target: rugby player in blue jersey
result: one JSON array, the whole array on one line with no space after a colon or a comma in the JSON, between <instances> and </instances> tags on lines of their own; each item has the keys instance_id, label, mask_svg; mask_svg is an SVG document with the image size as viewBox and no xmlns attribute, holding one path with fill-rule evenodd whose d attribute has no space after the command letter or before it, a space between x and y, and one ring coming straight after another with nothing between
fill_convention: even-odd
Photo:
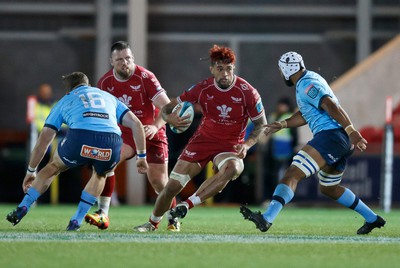
<instances>
[{"instance_id":1,"label":"rugby player in blue jersey","mask_svg":"<svg viewBox=\"0 0 400 268\"><path fill-rule=\"evenodd\" d=\"M282 76L287 86L295 86L297 105L300 110L288 119L266 125L265 134L269 135L282 129L302 126L308 124L314 136L294 157L292 163L281 179L273 194L271 202L266 212L262 214L258 211L254 212L244 206L239 209L245 219L252 221L260 231L265 232L270 228L273 222L285 204L289 203L292 199L298 183L314 174L318 175L321 193L342 205L358 212L365 220L364 225L357 230L357 234L368 234L375 228L381 228L386 224L385 220L376 214L349 189L340 185L347 160L356 148L363 152L367 146L367 142L354 127L348 115L340 105L338 100L324 78L312 71L306 70L302 56L295 52L288 52L281 56L278 65Z\"/></svg>"},{"instance_id":2,"label":"rugby player in blue jersey","mask_svg":"<svg viewBox=\"0 0 400 268\"><path fill-rule=\"evenodd\" d=\"M122 143L121 132L118 123L128 127L132 130L138 153L137 168L140 173L146 173L148 168L146 158L145 135L143 126L139 120L129 109L126 105L110 94L97 88L89 86L88 78L84 73L74 72L63 77L63 82L68 93L54 106L45 122L44 127L31 154L28 169L22 185L23 190L26 194L18 207L7 215L6 219L14 225L18 224L27 213L32 205L48 188L57 174L73 167L88 164L93 167L93 173L82 193L77 211L72 217L67 227L67 231L75 231L79 229L84 217L103 190L106 178L106 174L112 171L120 160L120 152ZM36 169L44 155L64 122L69 128L65 138L61 140L50 162L36 174Z\"/></svg>"}]
</instances>

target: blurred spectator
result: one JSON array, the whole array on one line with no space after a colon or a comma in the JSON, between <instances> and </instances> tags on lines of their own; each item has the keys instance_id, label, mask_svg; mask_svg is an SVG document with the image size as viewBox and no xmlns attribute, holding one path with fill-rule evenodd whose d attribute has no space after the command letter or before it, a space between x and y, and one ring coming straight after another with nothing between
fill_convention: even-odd
<instances>
[{"instance_id":1,"label":"blurred spectator","mask_svg":"<svg viewBox=\"0 0 400 268\"><path fill-rule=\"evenodd\" d=\"M36 95L28 98L28 110L28 114L31 115L29 120L31 132L30 137L30 142L29 155L33 148L33 146L36 142L39 135L43 128L46 119L55 103L53 96L53 92L52 87L48 84L44 83L39 86ZM50 146L38 168L39 170L47 163L50 158L51 146ZM32 105L29 105L30 101Z\"/></svg>"},{"instance_id":2,"label":"blurred spectator","mask_svg":"<svg viewBox=\"0 0 400 268\"><path fill-rule=\"evenodd\" d=\"M283 173L290 164L295 151L296 145L297 147L298 137L296 128L285 128L271 135L270 139L267 142L267 146L264 158L264 189L263 200L271 196L278 183L278 179L282 177ZM284 97L278 100L275 111L268 116L268 123L284 120L290 117L294 112L291 100L287 97Z\"/></svg>"},{"instance_id":3,"label":"blurred spectator","mask_svg":"<svg viewBox=\"0 0 400 268\"><path fill-rule=\"evenodd\" d=\"M53 97L53 92L52 87L48 84L41 84L38 89L38 92L36 98L35 112L34 121L33 121L35 125L38 132L39 134L43 128L44 124L45 121L49 113L55 102L54 98Z\"/></svg>"}]
</instances>

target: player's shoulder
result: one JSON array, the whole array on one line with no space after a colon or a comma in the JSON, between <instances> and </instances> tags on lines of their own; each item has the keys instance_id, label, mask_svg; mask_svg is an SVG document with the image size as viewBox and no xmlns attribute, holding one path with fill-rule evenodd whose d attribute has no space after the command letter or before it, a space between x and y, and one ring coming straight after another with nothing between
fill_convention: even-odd
<instances>
[{"instance_id":1,"label":"player's shoulder","mask_svg":"<svg viewBox=\"0 0 400 268\"><path fill-rule=\"evenodd\" d=\"M210 78L207 78L198 82L190 87L187 91L189 91L193 89L193 88L197 88L204 89L210 87L210 86L214 86L214 78L212 77L208 77Z\"/></svg>"},{"instance_id":2,"label":"player's shoulder","mask_svg":"<svg viewBox=\"0 0 400 268\"><path fill-rule=\"evenodd\" d=\"M135 65L135 70L134 75L143 79L150 79L156 76L155 75L152 71L151 71L144 67L139 65Z\"/></svg>"},{"instance_id":3,"label":"player's shoulder","mask_svg":"<svg viewBox=\"0 0 400 268\"><path fill-rule=\"evenodd\" d=\"M316 84L320 84L324 82L325 81L323 77L319 74L313 71L307 70L306 71L303 76L300 77L298 81L299 84L303 85Z\"/></svg>"},{"instance_id":4,"label":"player's shoulder","mask_svg":"<svg viewBox=\"0 0 400 268\"><path fill-rule=\"evenodd\" d=\"M235 84L234 86L240 90L241 90L245 95L247 91L248 92L256 91L256 89L247 81L243 78L238 76L236 76Z\"/></svg>"},{"instance_id":5,"label":"player's shoulder","mask_svg":"<svg viewBox=\"0 0 400 268\"><path fill-rule=\"evenodd\" d=\"M110 83L110 81L115 80L114 74L113 73L113 69L111 69L107 72L98 80L97 87L101 89L103 88L102 85L108 83Z\"/></svg>"}]
</instances>

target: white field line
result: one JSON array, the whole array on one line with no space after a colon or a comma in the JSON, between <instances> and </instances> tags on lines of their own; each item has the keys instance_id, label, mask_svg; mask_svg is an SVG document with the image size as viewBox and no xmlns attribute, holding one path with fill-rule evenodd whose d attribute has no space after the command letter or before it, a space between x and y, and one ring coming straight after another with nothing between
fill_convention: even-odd
<instances>
[{"instance_id":1,"label":"white field line","mask_svg":"<svg viewBox=\"0 0 400 268\"><path fill-rule=\"evenodd\" d=\"M218 243L247 243L251 244L264 243L290 243L294 244L303 243L312 243L316 244L321 243L335 243L344 244L351 243L355 244L360 243L396 244L400 244L400 237L383 237L361 236L292 236L248 235L236 235L182 234L165 235L161 234L132 234L116 233L98 234L78 232L74 233L69 233L65 232L61 233L35 233L11 232L9 233L0 233L0 242L100 242L118 242L141 243Z\"/></svg>"}]
</instances>

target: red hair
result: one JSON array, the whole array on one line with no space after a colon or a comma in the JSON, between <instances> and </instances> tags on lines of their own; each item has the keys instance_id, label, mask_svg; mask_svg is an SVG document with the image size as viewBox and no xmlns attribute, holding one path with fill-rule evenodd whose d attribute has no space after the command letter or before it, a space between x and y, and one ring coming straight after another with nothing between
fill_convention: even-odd
<instances>
[{"instance_id":1,"label":"red hair","mask_svg":"<svg viewBox=\"0 0 400 268\"><path fill-rule=\"evenodd\" d=\"M230 63L234 64L236 59L235 52L234 54L233 50L227 47L221 47L217 45L214 45L209 51L211 62L212 65L218 62L221 62L225 64L230 64Z\"/></svg>"}]
</instances>

